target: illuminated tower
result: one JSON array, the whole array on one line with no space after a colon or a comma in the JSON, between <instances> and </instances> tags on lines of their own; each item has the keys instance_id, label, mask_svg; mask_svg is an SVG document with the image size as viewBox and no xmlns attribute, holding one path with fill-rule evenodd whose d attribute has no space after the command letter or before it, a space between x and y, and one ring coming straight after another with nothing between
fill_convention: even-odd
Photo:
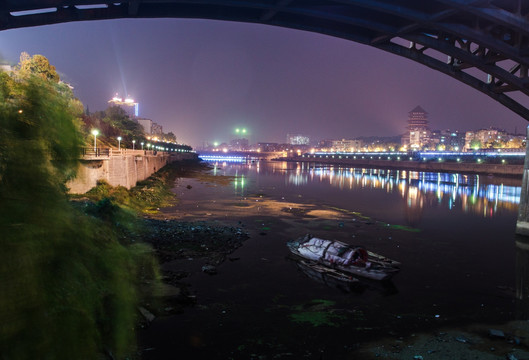
<instances>
[{"instance_id":1,"label":"illuminated tower","mask_svg":"<svg viewBox=\"0 0 529 360\"><path fill-rule=\"evenodd\" d=\"M131 98L127 98L123 100L123 99L116 94L112 99L107 102L112 106L118 106L127 112L127 113L131 119L133 119L139 116L139 104L136 102Z\"/></svg>"},{"instance_id":2,"label":"illuminated tower","mask_svg":"<svg viewBox=\"0 0 529 360\"><path fill-rule=\"evenodd\" d=\"M421 150L429 142L431 133L428 125L428 121L427 112L419 106L418 106L409 112L407 132L405 141L409 147L409 150Z\"/></svg>"}]
</instances>

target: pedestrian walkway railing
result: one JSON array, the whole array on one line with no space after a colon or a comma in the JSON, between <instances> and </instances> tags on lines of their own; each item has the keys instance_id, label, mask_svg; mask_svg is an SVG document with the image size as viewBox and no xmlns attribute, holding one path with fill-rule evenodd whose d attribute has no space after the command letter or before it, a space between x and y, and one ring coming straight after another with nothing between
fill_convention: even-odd
<instances>
[{"instance_id":1,"label":"pedestrian walkway railing","mask_svg":"<svg viewBox=\"0 0 529 360\"><path fill-rule=\"evenodd\" d=\"M111 153L111 149L109 148L83 148L83 158L107 158L109 157Z\"/></svg>"},{"instance_id":2,"label":"pedestrian walkway railing","mask_svg":"<svg viewBox=\"0 0 529 360\"><path fill-rule=\"evenodd\" d=\"M82 156L84 160L93 159L108 159L112 156L123 156L127 155L142 156L154 156L158 155L169 154L169 152L152 150L112 149L114 148L83 148Z\"/></svg>"}]
</instances>

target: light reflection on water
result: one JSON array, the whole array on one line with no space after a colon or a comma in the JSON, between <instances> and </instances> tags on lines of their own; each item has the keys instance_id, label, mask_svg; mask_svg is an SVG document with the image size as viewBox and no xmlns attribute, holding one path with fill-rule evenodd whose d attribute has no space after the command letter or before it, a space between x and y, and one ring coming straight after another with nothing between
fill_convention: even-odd
<instances>
[{"instance_id":1,"label":"light reflection on water","mask_svg":"<svg viewBox=\"0 0 529 360\"><path fill-rule=\"evenodd\" d=\"M346 353L352 337L359 343L393 332L439 331L439 326L453 326L511 320L515 304L518 318L528 318L529 245L519 240L514 247L514 226L519 199L521 179L471 175L331 167L281 162L254 162L232 164L218 161L211 170L214 175L234 177L229 187L210 187L209 196L231 202L259 194L275 201L297 202L353 210L369 217L399 224L405 223L421 229L419 233L391 230L393 237L382 236L372 221L360 226L354 220L342 227L332 221L325 222L310 218L293 220L281 213L274 219L235 218L251 228L271 224L268 235L250 238L234 255L239 261L226 261L216 277L194 276L193 286L206 306L196 307L171 320L170 328L161 327L154 321L149 331L157 326L155 347L147 342L149 348L174 354L174 333L181 330L183 339L205 333L204 345L200 350L195 346L189 351L231 355L243 344L255 354L255 338L264 339L263 344L279 344L295 358L299 358L310 349L313 354L320 354L323 349ZM292 263L285 260L285 243L296 230L305 231L305 227L345 239L353 235L364 244L403 263L402 271L392 282L398 291L389 296L374 289L346 295L322 287L296 270ZM325 299L336 303L336 309L353 309L365 319L350 317L344 324L320 329L290 323L284 313L293 304L305 308L314 299ZM229 311L229 320L218 321L219 304L224 304ZM337 354L325 358L352 358L350 354ZM308 337L302 350L298 350L299 339ZM242 334L239 327L243 320L248 331ZM276 346L266 358L277 355Z\"/></svg>"},{"instance_id":2,"label":"light reflection on water","mask_svg":"<svg viewBox=\"0 0 529 360\"><path fill-rule=\"evenodd\" d=\"M483 181L483 176L443 173L436 173L409 171L351 168L328 166L308 166L304 164L298 164L295 170L290 172L286 178L287 184L298 186L305 186L311 183L319 183L328 185L344 191L351 190L382 190L388 193L399 193L410 209L423 207L425 202L431 203L435 201L441 206L451 209L458 207L465 212L473 212L490 218L501 209L517 211L522 187L506 184L501 179L495 178L493 183L487 178ZM516 182L515 179L504 179L508 182Z\"/></svg>"}]
</instances>

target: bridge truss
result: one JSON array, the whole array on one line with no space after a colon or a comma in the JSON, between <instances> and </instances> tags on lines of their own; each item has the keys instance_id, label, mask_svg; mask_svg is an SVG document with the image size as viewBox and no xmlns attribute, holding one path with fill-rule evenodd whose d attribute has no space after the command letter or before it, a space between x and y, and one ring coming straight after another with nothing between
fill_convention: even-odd
<instances>
[{"instance_id":1,"label":"bridge truss","mask_svg":"<svg viewBox=\"0 0 529 360\"><path fill-rule=\"evenodd\" d=\"M405 57L442 72L484 93L512 110L523 118L529 121L529 1L525 0L116 0L112 1L96 0L0 0L0 30L74 21L128 18L197 18L266 24L315 32L350 40L367 45Z\"/></svg>"}]
</instances>

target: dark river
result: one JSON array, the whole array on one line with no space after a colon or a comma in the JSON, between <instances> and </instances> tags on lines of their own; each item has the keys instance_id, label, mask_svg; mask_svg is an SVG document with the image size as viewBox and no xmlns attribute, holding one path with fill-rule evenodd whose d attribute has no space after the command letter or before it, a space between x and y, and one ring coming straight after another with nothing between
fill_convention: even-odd
<instances>
[{"instance_id":1,"label":"dark river","mask_svg":"<svg viewBox=\"0 0 529 360\"><path fill-rule=\"evenodd\" d=\"M229 186L211 186L190 178L178 179L175 191L181 200L177 206L163 211L176 215L196 210L213 201L221 203L242 201L260 194L270 201L310 204L360 213L367 220L363 222L310 219L285 220L281 212L274 217L230 215L230 209L218 208L226 220L236 225L240 221L253 235L231 255L235 261L225 261L213 276L201 272L202 263L195 261L180 261L163 265L188 271L191 275L185 280L197 297L197 304L174 316L156 319L140 336L144 359L202 358L215 359L314 359L361 358L358 353L367 343L388 337L403 338L418 333L465 326L476 323L499 324L518 318L526 318L526 305L516 300L516 291L524 293L528 255L522 240L514 235L522 179L472 175L347 168L313 164L277 162L251 163L216 163L211 174L235 177ZM402 269L389 284L367 283L358 288L350 289L340 285L318 282L308 276L288 256L286 242L309 231L314 234L359 244L402 262ZM188 185L194 186L191 191L182 190ZM260 229L266 229L266 234L259 234Z\"/></svg>"}]
</instances>

